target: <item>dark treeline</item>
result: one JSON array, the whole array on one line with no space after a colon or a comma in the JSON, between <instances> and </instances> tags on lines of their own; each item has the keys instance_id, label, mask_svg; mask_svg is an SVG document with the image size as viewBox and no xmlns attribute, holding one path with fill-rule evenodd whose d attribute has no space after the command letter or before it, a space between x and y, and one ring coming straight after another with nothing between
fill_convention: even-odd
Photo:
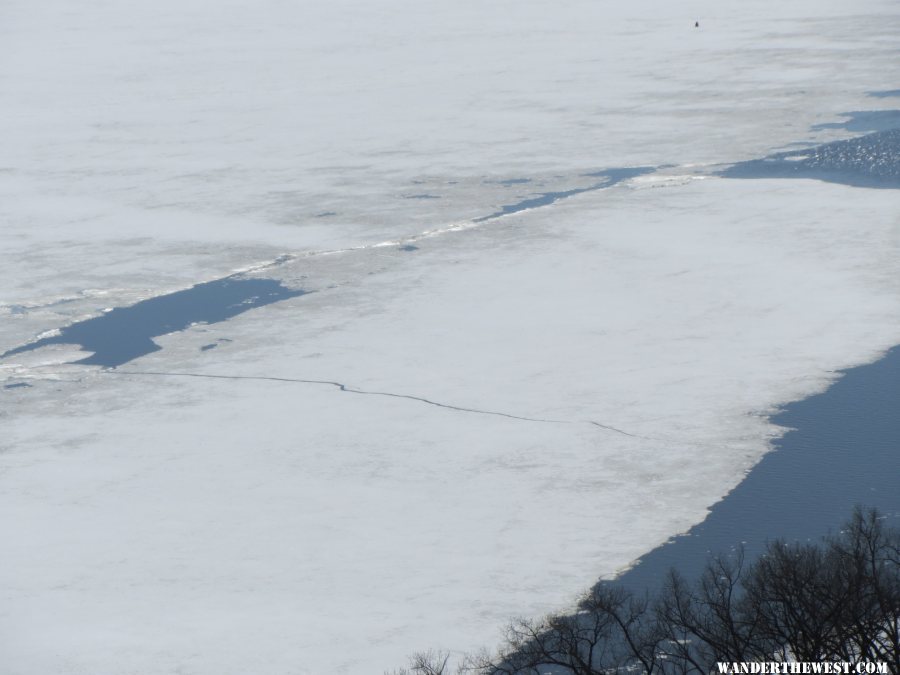
<instances>
[{"instance_id":1,"label":"dark treeline","mask_svg":"<svg viewBox=\"0 0 900 675\"><path fill-rule=\"evenodd\" d=\"M876 511L857 509L842 531L815 544L772 542L756 561L745 560L742 552L711 558L699 579L689 581L672 570L658 592L635 595L612 582L598 585L583 597L576 613L512 621L498 655L485 653L467 657L457 670L474 675L604 675L621 671L654 675L706 675L717 672L717 662L828 661L886 663L889 672L900 675L900 529L887 526ZM430 652L414 655L408 668L395 671L395 675L449 675L447 652Z\"/></svg>"}]
</instances>

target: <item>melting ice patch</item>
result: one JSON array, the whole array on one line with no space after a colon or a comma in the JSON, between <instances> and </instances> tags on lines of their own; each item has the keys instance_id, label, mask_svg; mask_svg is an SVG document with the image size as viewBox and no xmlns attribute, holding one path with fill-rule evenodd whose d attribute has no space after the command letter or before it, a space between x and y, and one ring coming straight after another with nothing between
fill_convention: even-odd
<instances>
[{"instance_id":1,"label":"melting ice patch","mask_svg":"<svg viewBox=\"0 0 900 675\"><path fill-rule=\"evenodd\" d=\"M161 349L151 338L182 330L195 323L218 323L252 309L290 298L302 295L307 291L288 289L275 280L239 278L233 276L195 285L187 289L141 301L131 306L111 309L98 316L43 335L33 342L5 352L0 358L31 351L47 346L60 344L77 345L93 354L75 362L82 364L116 367L142 356Z\"/></svg>"},{"instance_id":2,"label":"melting ice patch","mask_svg":"<svg viewBox=\"0 0 900 675\"><path fill-rule=\"evenodd\" d=\"M480 223L515 213L549 205L566 198L580 194L610 187L626 180L654 171L655 167L636 167L632 168L615 168L584 174L585 176L605 178L602 182L584 187L561 191L539 193L535 196L527 198L515 203L501 206L500 210L479 218L474 219L472 223ZM514 184L522 181L507 182L509 184Z\"/></svg>"},{"instance_id":3,"label":"melting ice patch","mask_svg":"<svg viewBox=\"0 0 900 675\"><path fill-rule=\"evenodd\" d=\"M878 188L900 188L900 128L872 133L855 139L837 141L812 148L775 154L763 159L738 163L722 172L722 176L730 178L811 178L854 186Z\"/></svg>"}]
</instances>

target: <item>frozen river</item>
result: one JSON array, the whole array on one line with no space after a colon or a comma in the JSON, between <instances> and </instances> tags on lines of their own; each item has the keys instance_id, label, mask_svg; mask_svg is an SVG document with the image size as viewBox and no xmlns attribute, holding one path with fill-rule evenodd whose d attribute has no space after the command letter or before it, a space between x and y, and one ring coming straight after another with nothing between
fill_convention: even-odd
<instances>
[{"instance_id":1,"label":"frozen river","mask_svg":"<svg viewBox=\"0 0 900 675\"><path fill-rule=\"evenodd\" d=\"M699 527L717 542L791 532L803 510L846 516L845 505L803 488L789 510L761 511L755 532L743 515L766 489L768 509L788 488L845 476L842 433L887 441L864 445L885 472L853 481L875 503L890 492L892 419L894 352L873 366L900 338L900 192L884 188L895 179L898 8L891 1L762 3L571 2L552 10L540 2L328 3L96 2L74 11L61 0L43 6L17 0L2 9L0 210L4 264L0 269L0 502L5 563L0 572L0 650L10 675L324 673L363 675L403 665L407 653L432 647L461 652L496 645L506 619L568 608L599 578L610 578L677 534ZM628 575L648 572L653 554Z\"/></svg>"},{"instance_id":2,"label":"frozen river","mask_svg":"<svg viewBox=\"0 0 900 675\"><path fill-rule=\"evenodd\" d=\"M657 588L672 567L688 578L697 578L711 555L726 554L742 547L750 560L762 553L766 543L778 539L816 542L822 537L837 532L856 506L876 508L890 520L900 518L900 365L900 348L894 348L876 362L840 373L840 379L824 393L790 404L769 419L789 431L773 443L774 451L763 458L731 493L714 507L704 521L645 556L615 581L639 591ZM900 150L897 143L900 111L888 110L869 115L848 115L850 122L839 125L853 130L876 131L864 136L741 163L724 171L723 175L735 178L814 178L830 182L879 189L900 187Z\"/></svg>"},{"instance_id":3,"label":"frozen river","mask_svg":"<svg viewBox=\"0 0 900 675\"><path fill-rule=\"evenodd\" d=\"M642 557L640 563L620 577L617 581L640 591L657 588L670 568L678 569L686 578L697 578L711 554L727 554L742 545L749 560L762 553L765 543L779 538L789 541L819 541L821 537L838 532L855 506L874 507L895 524L900 517L900 422L900 349L894 348L878 362L848 370L828 391L793 404L772 418L775 423L791 429L722 502L714 506L709 516L688 533Z\"/></svg>"}]
</instances>

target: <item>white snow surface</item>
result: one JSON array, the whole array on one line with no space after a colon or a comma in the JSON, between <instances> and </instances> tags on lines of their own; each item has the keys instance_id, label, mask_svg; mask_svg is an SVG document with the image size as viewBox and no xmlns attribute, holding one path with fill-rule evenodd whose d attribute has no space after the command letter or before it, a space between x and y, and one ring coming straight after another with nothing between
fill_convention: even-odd
<instances>
[{"instance_id":1,"label":"white snow surface","mask_svg":"<svg viewBox=\"0 0 900 675\"><path fill-rule=\"evenodd\" d=\"M427 647L463 651L496 646L506 619L571 608L580 592L701 519L766 452L778 431L764 416L781 404L823 390L842 368L872 360L900 339L900 193L800 180L727 180L711 176L714 165L759 157L795 142L833 141L841 130L808 130L844 111L884 107L866 91L896 89L900 7L889 1L494 2L109 1L9 0L0 9L0 212L3 224L0 299L0 352L102 311L243 270L316 292L156 339L163 349L110 372L75 364L76 347L55 346L0 360L0 379L33 386L1 390L0 655L8 675L298 675L382 673ZM603 168L676 165L624 183L479 224L473 220L538 194L594 186Z\"/></svg>"}]
</instances>

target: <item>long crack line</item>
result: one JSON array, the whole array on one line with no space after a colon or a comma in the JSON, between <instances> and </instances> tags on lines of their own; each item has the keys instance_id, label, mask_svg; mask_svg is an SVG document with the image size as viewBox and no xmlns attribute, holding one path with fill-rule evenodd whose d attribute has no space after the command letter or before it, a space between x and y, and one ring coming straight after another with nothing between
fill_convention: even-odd
<instances>
[{"instance_id":1,"label":"long crack line","mask_svg":"<svg viewBox=\"0 0 900 675\"><path fill-rule=\"evenodd\" d=\"M608 430L627 436L635 438L639 438L648 439L648 437L640 436L625 431L609 425L604 424L591 420L587 420L587 424L588 423L597 427Z\"/></svg>"},{"instance_id":2,"label":"long crack line","mask_svg":"<svg viewBox=\"0 0 900 675\"><path fill-rule=\"evenodd\" d=\"M468 413L497 416L522 421L553 424L576 424L580 421L527 417L496 411L471 408L442 403L418 396L388 392L357 389L337 381L278 377L272 376L248 376L156 371L127 371L115 369L103 370L107 374L115 374L141 376L180 377L233 380L249 380L322 385L335 387L343 392L364 395L389 397L412 400L437 407ZM591 420L585 420L584 422L603 429L635 438L640 437L617 428Z\"/></svg>"}]
</instances>

